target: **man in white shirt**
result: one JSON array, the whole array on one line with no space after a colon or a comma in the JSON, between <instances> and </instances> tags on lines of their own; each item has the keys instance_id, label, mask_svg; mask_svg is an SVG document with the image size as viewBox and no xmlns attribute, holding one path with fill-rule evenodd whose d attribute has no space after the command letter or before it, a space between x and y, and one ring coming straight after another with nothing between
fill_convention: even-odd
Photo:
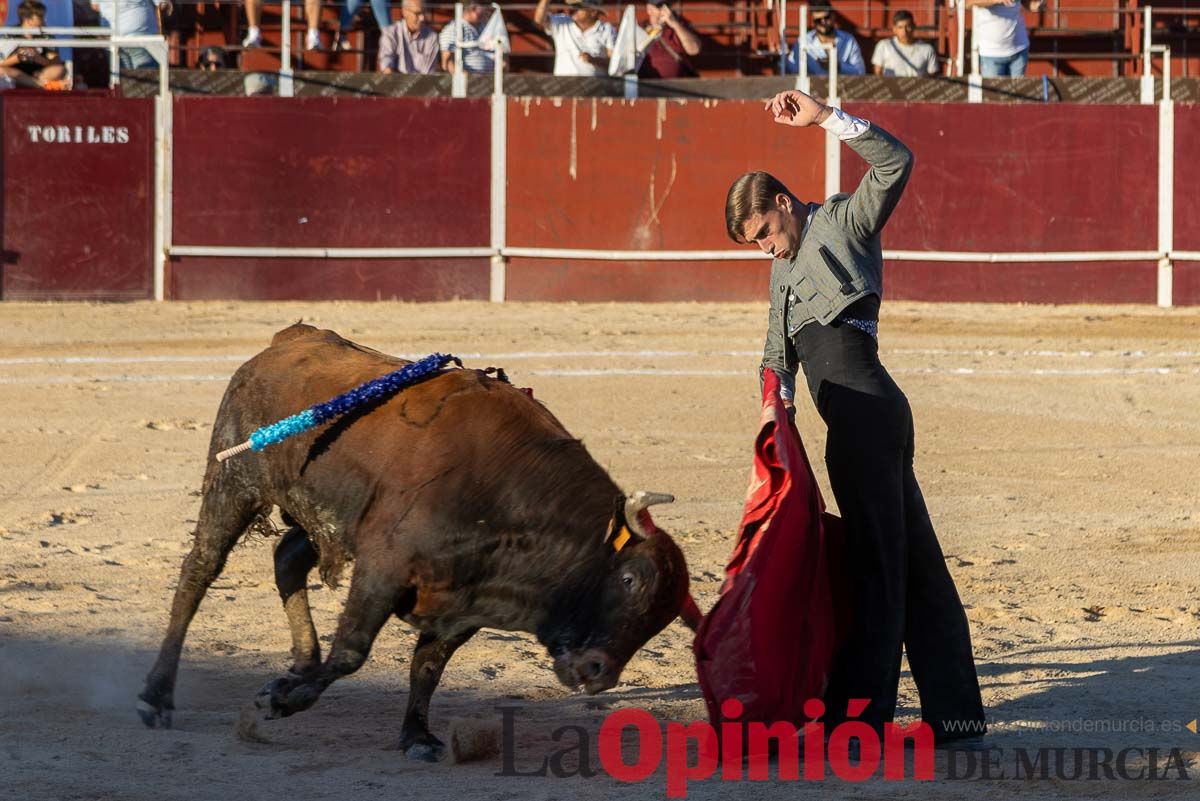
<instances>
[{"instance_id":1,"label":"man in white shirt","mask_svg":"<svg viewBox=\"0 0 1200 801\"><path fill-rule=\"evenodd\" d=\"M547 14L548 0L539 0L533 20L551 37L555 47L554 76L598 76L607 74L608 64L616 39L616 29L609 23L599 18L605 14L599 0L565 0L570 14Z\"/></svg>"},{"instance_id":2,"label":"man in white shirt","mask_svg":"<svg viewBox=\"0 0 1200 801\"><path fill-rule=\"evenodd\" d=\"M810 5L810 18L812 27L805 36L807 55L808 75L828 75L829 58L827 46L834 44L838 61L837 66L839 75L865 75L865 65L861 50L854 36L836 28L833 11L825 0L817 0ZM799 73L800 44L798 40L793 46L786 62L786 71L790 74Z\"/></svg>"},{"instance_id":3,"label":"man in white shirt","mask_svg":"<svg viewBox=\"0 0 1200 801\"><path fill-rule=\"evenodd\" d=\"M1021 77L1025 75L1029 54L1029 40L1023 13L1022 0L967 0L967 5L977 9L974 18L972 36L979 49L981 74L985 77ZM1039 12L1044 6L1044 0L1026 0L1030 11Z\"/></svg>"},{"instance_id":4,"label":"man in white shirt","mask_svg":"<svg viewBox=\"0 0 1200 801\"><path fill-rule=\"evenodd\" d=\"M938 70L938 59L932 46L927 43L917 41L914 36L915 22L912 12L901 10L895 13L892 26L894 37L878 43L873 53L872 60L875 75L906 77L917 77L936 74Z\"/></svg>"}]
</instances>

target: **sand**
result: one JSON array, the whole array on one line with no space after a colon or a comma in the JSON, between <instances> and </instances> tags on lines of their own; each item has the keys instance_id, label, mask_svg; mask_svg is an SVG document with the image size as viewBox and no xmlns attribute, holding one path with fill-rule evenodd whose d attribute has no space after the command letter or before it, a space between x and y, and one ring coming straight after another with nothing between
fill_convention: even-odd
<instances>
[{"instance_id":1,"label":"sand","mask_svg":"<svg viewBox=\"0 0 1200 801\"><path fill-rule=\"evenodd\" d=\"M331 687L312 710L284 720L239 722L258 688L287 668L290 642L272 577L270 537L250 537L235 550L192 625L182 661L173 730L147 730L133 707L164 630L170 598L195 520L211 424L228 375L280 328L300 318L389 353L463 353L469 366L502 365L517 384L530 386L625 488L672 492L679 500L654 515L684 548L701 608L712 605L741 511L758 411L756 369L765 319L764 305L213 304L0 304L0 762L0 797L26 799L409 798L663 798L663 771L640 784L619 784L602 772L591 778L502 776L499 756L433 765L410 762L396 749L414 633L398 620L385 626L364 669ZM917 428L917 473L970 619L993 745L1003 749L1008 776L1016 748L1180 748L1191 781L1017 781L692 783L688 797L718 799L801 796L951 798L1199 797L1200 737L1183 726L1200 715L1200 311L1137 308L892 304L886 305L881 334L882 357L912 401ZM530 635L484 631L456 654L432 703L432 727L447 742L453 730L488 742L505 706L513 709L515 768L529 772L556 748L550 736L559 725L579 725L593 740L606 713L639 706L668 721L704 718L686 630L676 622L631 660L617 689L592 698L558 686L544 651ZM310 593L318 630L327 644L346 591L315 587ZM807 404L798 421L827 497L823 426ZM901 691L901 716L911 719L919 701L906 672Z\"/></svg>"}]
</instances>

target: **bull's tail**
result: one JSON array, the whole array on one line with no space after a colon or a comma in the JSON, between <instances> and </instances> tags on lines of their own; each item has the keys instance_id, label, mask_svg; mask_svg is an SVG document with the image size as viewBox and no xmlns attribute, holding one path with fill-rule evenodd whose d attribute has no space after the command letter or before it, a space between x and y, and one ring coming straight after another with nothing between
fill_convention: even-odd
<instances>
[{"instance_id":1,"label":"bull's tail","mask_svg":"<svg viewBox=\"0 0 1200 801\"><path fill-rule=\"evenodd\" d=\"M685 625L693 632L697 632L703 616L696 602L691 594L688 594L680 611L680 618Z\"/></svg>"}]
</instances>

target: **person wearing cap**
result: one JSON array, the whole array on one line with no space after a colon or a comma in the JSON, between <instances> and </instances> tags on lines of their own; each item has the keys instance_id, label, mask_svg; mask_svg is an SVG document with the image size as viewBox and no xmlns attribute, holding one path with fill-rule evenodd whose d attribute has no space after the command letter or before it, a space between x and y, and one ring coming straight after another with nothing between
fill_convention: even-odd
<instances>
[{"instance_id":1,"label":"person wearing cap","mask_svg":"<svg viewBox=\"0 0 1200 801\"><path fill-rule=\"evenodd\" d=\"M805 37L807 54L808 74L823 76L829 73L829 57L827 46L834 45L837 55L837 68L840 75L865 75L865 65L861 50L854 36L837 28L831 6L823 0L818 0L809 6L811 26ZM799 73L800 41L793 45L786 62L786 73L793 74Z\"/></svg>"},{"instance_id":2,"label":"person wearing cap","mask_svg":"<svg viewBox=\"0 0 1200 801\"><path fill-rule=\"evenodd\" d=\"M638 71L639 77L652 79L659 78L667 79L674 78L697 77L697 72L690 59L701 52L701 41L689 24L678 14L673 11L669 0L660 2L646 2L645 7L647 18L645 29L650 39L644 50L644 56Z\"/></svg>"},{"instance_id":3,"label":"person wearing cap","mask_svg":"<svg viewBox=\"0 0 1200 801\"><path fill-rule=\"evenodd\" d=\"M771 369L780 379L782 402L793 415L796 371L802 367L811 398L827 427L825 459L830 483L844 524L846 598L852 599L851 620L835 658L826 692L825 731L852 717L880 731L895 718L902 654L905 649L920 699L922 719L930 725L936 743L969 749L981 748L986 726L967 618L947 566L914 473L914 425L909 402L879 360L878 323L883 287L882 233L914 169L912 152L889 132L797 91L786 91L766 103L775 123L796 127L819 125L867 161L869 168L853 193L833 195L823 203L802 202L777 178L766 172L745 173L730 186L725 209L728 236L739 244L753 244L772 257L767 332L760 374ZM868 700L861 714L851 715L853 699Z\"/></svg>"},{"instance_id":4,"label":"person wearing cap","mask_svg":"<svg viewBox=\"0 0 1200 801\"><path fill-rule=\"evenodd\" d=\"M435 72L439 65L439 37L426 23L423 0L402 0L402 20L392 24L383 31L379 40L378 69L382 74L405 73L427 74Z\"/></svg>"},{"instance_id":5,"label":"person wearing cap","mask_svg":"<svg viewBox=\"0 0 1200 801\"><path fill-rule=\"evenodd\" d=\"M913 13L906 10L899 10L894 14L892 28L894 36L877 44L872 55L872 64L876 75L904 77L918 77L937 74L938 69L938 59L933 47L927 43L918 41L914 38L915 24Z\"/></svg>"},{"instance_id":6,"label":"person wearing cap","mask_svg":"<svg viewBox=\"0 0 1200 801\"><path fill-rule=\"evenodd\" d=\"M439 43L442 69L447 72L455 70L454 61L456 56L457 40L465 43L478 41L485 25L492 12L491 6L472 0L467 0L463 5L462 17L457 36L454 19L445 25L439 35ZM477 73L493 73L495 69L494 52L477 47L464 47L463 67L466 72Z\"/></svg>"},{"instance_id":7,"label":"person wearing cap","mask_svg":"<svg viewBox=\"0 0 1200 801\"><path fill-rule=\"evenodd\" d=\"M611 24L601 18L605 13L599 0L567 0L566 5L570 14L547 14L549 0L539 0L534 16L534 22L544 30L552 39L555 49L554 76L595 76L607 74L608 64L616 39L616 30Z\"/></svg>"}]
</instances>

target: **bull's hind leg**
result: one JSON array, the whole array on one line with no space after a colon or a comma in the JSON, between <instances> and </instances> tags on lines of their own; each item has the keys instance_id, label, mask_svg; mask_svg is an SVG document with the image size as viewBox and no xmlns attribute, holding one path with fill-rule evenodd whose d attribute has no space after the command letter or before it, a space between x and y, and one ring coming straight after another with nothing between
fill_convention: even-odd
<instances>
[{"instance_id":1,"label":"bull's hind leg","mask_svg":"<svg viewBox=\"0 0 1200 801\"><path fill-rule=\"evenodd\" d=\"M181 651L188 627L210 585L219 575L232 548L254 518L267 510L255 490L247 488L233 471L227 469L209 481L206 476L204 495L191 550L183 562L171 609L169 623L157 660L148 675L137 705L139 715L147 726L169 728L174 707L173 696Z\"/></svg>"},{"instance_id":2,"label":"bull's hind leg","mask_svg":"<svg viewBox=\"0 0 1200 801\"><path fill-rule=\"evenodd\" d=\"M455 651L477 632L478 628L471 628L455 636L441 637L431 633L421 633L414 651L410 671L410 684L408 704L401 732L401 749L410 758L423 761L436 762L443 758L445 751L444 743L430 732L428 726L428 712L431 699L446 666Z\"/></svg>"},{"instance_id":3,"label":"bull's hind leg","mask_svg":"<svg viewBox=\"0 0 1200 801\"><path fill-rule=\"evenodd\" d=\"M317 563L318 555L305 530L294 524L284 535L275 549L275 574L276 584L284 607L292 638L292 652L294 660L291 672L301 676L320 667L320 648L307 597L307 584L308 574Z\"/></svg>"},{"instance_id":4,"label":"bull's hind leg","mask_svg":"<svg viewBox=\"0 0 1200 801\"><path fill-rule=\"evenodd\" d=\"M327 658L317 667L299 676L292 673L269 683L260 690L255 700L256 706L267 711L267 718L286 717L311 707L327 687L335 681L356 671L365 663L374 639L394 609L395 597L391 583L365 566L365 560L356 563L345 608L340 616L338 628Z\"/></svg>"}]
</instances>

